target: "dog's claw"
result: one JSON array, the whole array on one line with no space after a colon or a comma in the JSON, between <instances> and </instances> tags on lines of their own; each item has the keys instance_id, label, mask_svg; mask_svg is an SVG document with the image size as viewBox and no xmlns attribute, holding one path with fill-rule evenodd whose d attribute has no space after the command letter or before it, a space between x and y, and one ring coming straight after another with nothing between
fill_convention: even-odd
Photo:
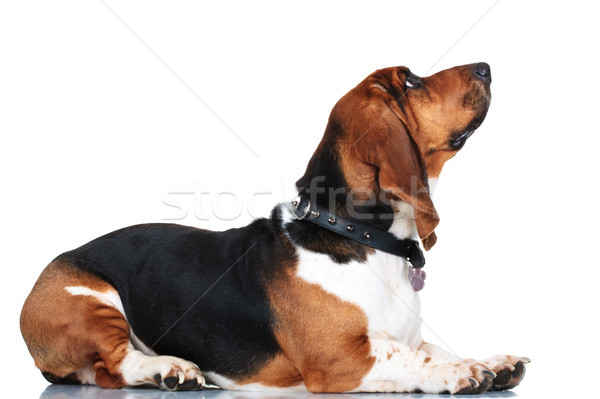
<instances>
[{"instance_id":1,"label":"dog's claw","mask_svg":"<svg viewBox=\"0 0 600 399\"><path fill-rule=\"evenodd\" d=\"M497 376L493 371L489 370L484 370L482 373L486 375L487 375L493 379L494 378Z\"/></svg>"},{"instance_id":2,"label":"dog's claw","mask_svg":"<svg viewBox=\"0 0 600 399\"><path fill-rule=\"evenodd\" d=\"M513 364L506 363L502 366L506 369L507 369L512 372L513 371L515 370L515 366L511 365Z\"/></svg>"}]
</instances>

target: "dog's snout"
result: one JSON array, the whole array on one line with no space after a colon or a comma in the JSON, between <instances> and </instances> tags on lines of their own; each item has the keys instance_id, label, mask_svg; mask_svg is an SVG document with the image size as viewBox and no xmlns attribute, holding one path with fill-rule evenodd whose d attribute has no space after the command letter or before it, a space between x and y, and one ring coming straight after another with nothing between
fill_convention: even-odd
<instances>
[{"instance_id":1,"label":"dog's snout","mask_svg":"<svg viewBox=\"0 0 600 399\"><path fill-rule=\"evenodd\" d=\"M482 62L474 65L474 75L479 79L484 81L485 82L490 82L491 80L491 72L489 64L485 63L486 62Z\"/></svg>"}]
</instances>

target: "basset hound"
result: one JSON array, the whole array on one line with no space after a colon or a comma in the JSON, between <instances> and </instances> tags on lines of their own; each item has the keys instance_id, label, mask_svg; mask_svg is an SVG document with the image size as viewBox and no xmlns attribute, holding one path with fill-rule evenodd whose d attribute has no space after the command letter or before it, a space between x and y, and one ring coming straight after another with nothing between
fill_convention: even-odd
<instances>
[{"instance_id":1,"label":"basset hound","mask_svg":"<svg viewBox=\"0 0 600 399\"><path fill-rule=\"evenodd\" d=\"M118 230L58 256L44 269L23 306L20 320L22 334L36 365L48 381L55 383L94 384L104 388L147 385L167 390L189 390L215 386L225 389L330 392L385 392L472 393L513 388L522 380L528 358L500 355L479 361L457 357L421 339L418 294L425 280L423 249L428 250L437 242L434 231L439 219L430 195L445 162L454 156L485 118L490 102L491 71L485 62L446 69L428 77L419 77L403 66L376 70L339 100L332 110L324 136L297 184L298 199L275 206L269 218L259 218L246 227L217 232L172 224L144 224Z\"/></svg>"}]
</instances>

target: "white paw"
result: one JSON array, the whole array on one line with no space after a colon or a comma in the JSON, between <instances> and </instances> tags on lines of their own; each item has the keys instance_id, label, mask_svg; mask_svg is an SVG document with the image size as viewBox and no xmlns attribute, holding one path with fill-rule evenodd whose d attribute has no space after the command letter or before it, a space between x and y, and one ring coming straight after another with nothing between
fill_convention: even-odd
<instances>
[{"instance_id":1,"label":"white paw","mask_svg":"<svg viewBox=\"0 0 600 399\"><path fill-rule=\"evenodd\" d=\"M442 393L446 392L451 394L476 393L484 392L491 387L493 378L497 375L484 365L472 359L438 359L424 364L419 374L420 381L418 381L419 389L426 393Z\"/></svg>"},{"instance_id":2,"label":"white paw","mask_svg":"<svg viewBox=\"0 0 600 399\"><path fill-rule=\"evenodd\" d=\"M164 390L189 390L194 389L205 384L205 380L196 364L176 357L166 356L157 356L154 363L155 367L155 371L153 375L154 380L158 383L159 387Z\"/></svg>"},{"instance_id":3,"label":"white paw","mask_svg":"<svg viewBox=\"0 0 600 399\"><path fill-rule=\"evenodd\" d=\"M197 389L201 386L205 386L205 380L196 364L176 357L168 356L148 356L138 351L131 351L124 359L121 366L121 372L127 385L131 386L147 384L149 383L155 385L164 390L188 390Z\"/></svg>"}]
</instances>

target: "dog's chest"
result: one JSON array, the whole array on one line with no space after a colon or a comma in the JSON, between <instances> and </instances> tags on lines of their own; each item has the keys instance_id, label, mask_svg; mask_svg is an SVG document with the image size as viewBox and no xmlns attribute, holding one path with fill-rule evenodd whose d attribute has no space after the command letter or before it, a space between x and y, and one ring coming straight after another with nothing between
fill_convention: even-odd
<instances>
[{"instance_id":1,"label":"dog's chest","mask_svg":"<svg viewBox=\"0 0 600 399\"><path fill-rule=\"evenodd\" d=\"M298 248L299 260L297 275L308 282L317 284L330 293L361 308L368 318L369 335L380 338L392 338L412 346L417 346L421 343L420 328L420 304L418 295L407 280L407 262L401 258L378 251L374 255L370 255L366 263L353 262L346 264L340 264L333 262L329 256L312 252Z\"/></svg>"}]
</instances>

